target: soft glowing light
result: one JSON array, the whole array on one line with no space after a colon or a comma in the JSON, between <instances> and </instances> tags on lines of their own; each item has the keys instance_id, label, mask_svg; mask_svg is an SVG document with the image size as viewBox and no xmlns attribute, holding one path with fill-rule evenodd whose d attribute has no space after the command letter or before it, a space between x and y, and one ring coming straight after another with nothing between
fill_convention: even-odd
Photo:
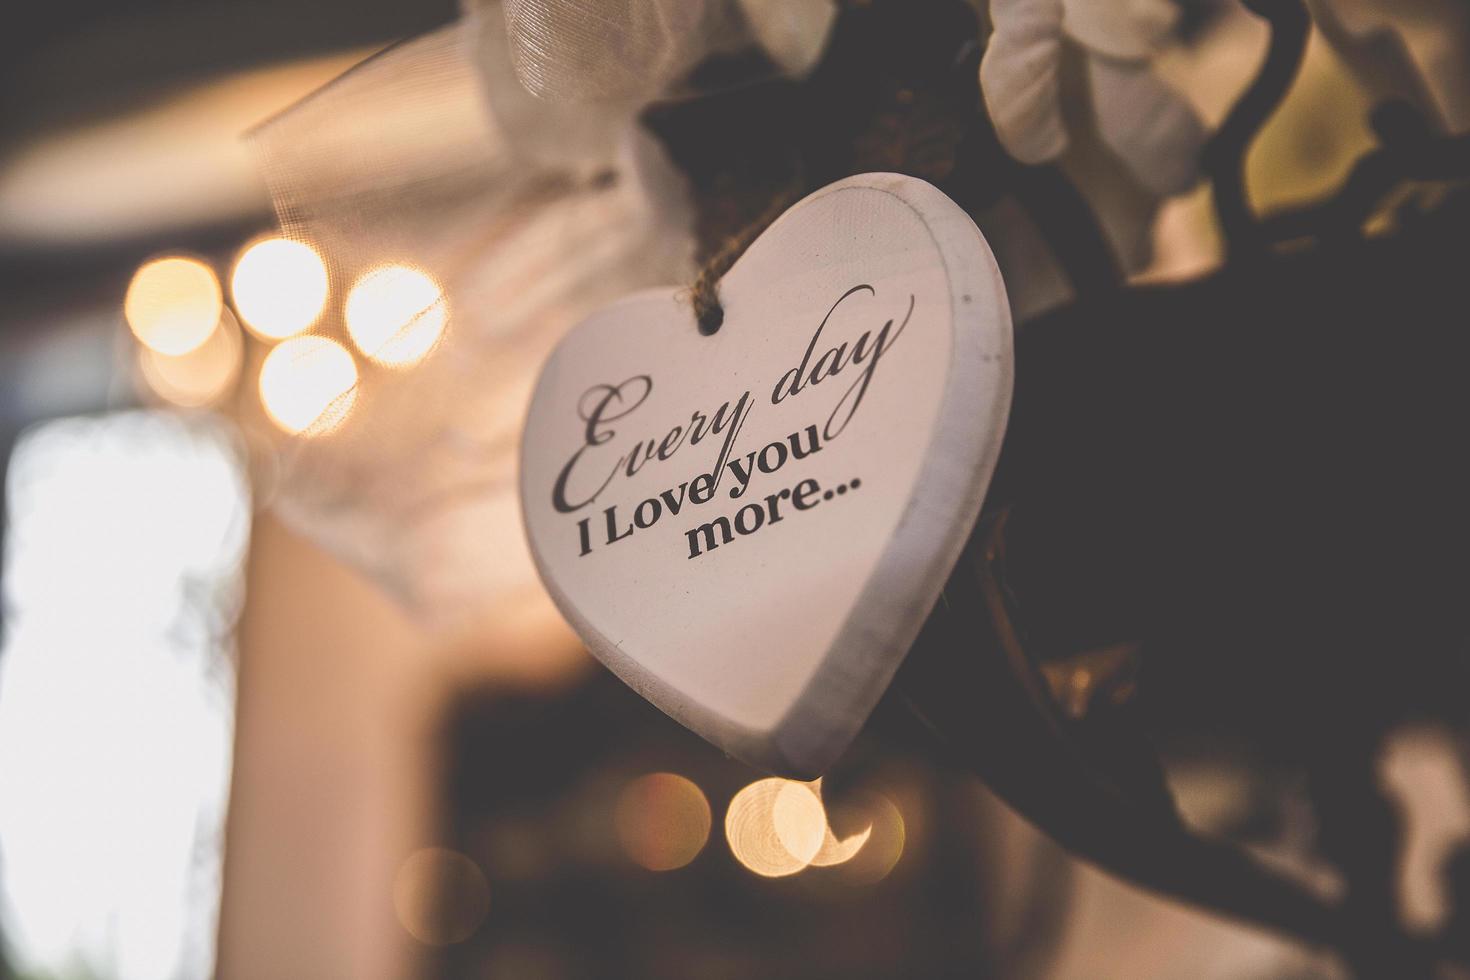
<instances>
[{"instance_id":1,"label":"soft glowing light","mask_svg":"<svg viewBox=\"0 0 1470 980\"><path fill-rule=\"evenodd\" d=\"M489 908L489 887L484 875L477 864L465 855L443 848L432 847L415 851L401 866L393 884L393 903L398 918L404 929L418 941L427 945L442 946L461 942L473 934L484 921Z\"/></svg>"},{"instance_id":2,"label":"soft glowing light","mask_svg":"<svg viewBox=\"0 0 1470 980\"><path fill-rule=\"evenodd\" d=\"M615 813L615 825L622 845L632 859L649 870L664 871L680 868L691 862L703 848L708 838L711 825L711 811L703 792L690 780L672 773L655 773L636 778L621 793Z\"/></svg>"},{"instance_id":3,"label":"soft glowing light","mask_svg":"<svg viewBox=\"0 0 1470 980\"><path fill-rule=\"evenodd\" d=\"M283 238L268 238L257 242L244 250L236 262L231 280L231 292L236 310L247 328L265 340L278 340L297 334L311 326L324 308L328 294L328 277L324 263L316 251L307 243Z\"/></svg>"},{"instance_id":4,"label":"soft glowing light","mask_svg":"<svg viewBox=\"0 0 1470 980\"><path fill-rule=\"evenodd\" d=\"M811 863L813 867L833 867L849 860L859 851L871 836L872 826L869 822L866 828L843 838L838 838L831 827L831 815L835 812L844 826L856 826L863 822L864 814L860 808L848 803L839 803L835 811L828 807L822 791L823 778L819 778L809 785L822 801L827 817L827 822L821 847Z\"/></svg>"},{"instance_id":5,"label":"soft glowing light","mask_svg":"<svg viewBox=\"0 0 1470 980\"><path fill-rule=\"evenodd\" d=\"M357 348L372 360L389 366L404 367L419 363L437 345L446 325L448 313L442 291L436 282L421 270L401 265L388 265L367 273L353 286L347 297L345 315L348 332Z\"/></svg>"},{"instance_id":6,"label":"soft glowing light","mask_svg":"<svg viewBox=\"0 0 1470 980\"><path fill-rule=\"evenodd\" d=\"M222 313L219 326L201 346L183 355L169 356L142 346L138 352L139 368L149 388L166 402L183 407L198 407L213 403L229 391L239 373L243 345L239 328L232 314L227 309Z\"/></svg>"},{"instance_id":7,"label":"soft glowing light","mask_svg":"<svg viewBox=\"0 0 1470 980\"><path fill-rule=\"evenodd\" d=\"M352 357L343 346L327 338L315 336L287 339L272 350L262 364L259 380L259 392L265 410L281 429L292 434L325 432L339 424L349 412L356 397L357 369Z\"/></svg>"},{"instance_id":8,"label":"soft glowing light","mask_svg":"<svg viewBox=\"0 0 1470 980\"><path fill-rule=\"evenodd\" d=\"M778 839L791 855L805 864L809 864L820 850L827 828L826 813L819 797L812 787L800 782L785 780L776 794L771 819Z\"/></svg>"},{"instance_id":9,"label":"soft glowing light","mask_svg":"<svg viewBox=\"0 0 1470 980\"><path fill-rule=\"evenodd\" d=\"M871 838L873 831L873 826L870 822L864 829L841 839L837 838L830 826L826 827L822 846L812 860L811 865L819 867L829 867L845 863L857 855Z\"/></svg>"},{"instance_id":10,"label":"soft glowing light","mask_svg":"<svg viewBox=\"0 0 1470 980\"><path fill-rule=\"evenodd\" d=\"M867 794L850 805L861 811L861 820L869 823L867 831L860 835L863 839L861 844L839 864L830 870L843 882L852 885L872 884L885 878L897 864L902 855L906 841L906 826L900 811L888 798L877 794ZM849 837L844 845L855 838Z\"/></svg>"},{"instance_id":11,"label":"soft glowing light","mask_svg":"<svg viewBox=\"0 0 1470 980\"><path fill-rule=\"evenodd\" d=\"M9 466L3 591L6 620L0 663L0 904L8 963L25 977L105 977L123 980L212 976L234 704L232 630L240 599L251 509L245 472L229 432L205 418L183 418L172 412L130 412L50 421L20 436Z\"/></svg>"},{"instance_id":12,"label":"soft glowing light","mask_svg":"<svg viewBox=\"0 0 1470 980\"><path fill-rule=\"evenodd\" d=\"M180 356L202 346L216 328L223 307L220 287L214 272L205 264L195 259L181 256L171 256L144 263L135 273L125 296L124 315L137 339L147 347L164 355Z\"/></svg>"},{"instance_id":13,"label":"soft glowing light","mask_svg":"<svg viewBox=\"0 0 1470 980\"><path fill-rule=\"evenodd\" d=\"M815 792L805 784L777 777L757 781L745 787L730 802L725 823L726 836L733 854L749 871L767 877L780 877L797 873L808 866L821 848L826 830L825 810Z\"/></svg>"}]
</instances>

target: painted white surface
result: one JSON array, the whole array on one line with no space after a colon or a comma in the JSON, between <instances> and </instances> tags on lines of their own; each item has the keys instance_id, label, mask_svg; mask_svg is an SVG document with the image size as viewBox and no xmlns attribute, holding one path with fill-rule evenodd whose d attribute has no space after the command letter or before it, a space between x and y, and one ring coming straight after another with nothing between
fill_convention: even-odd
<instances>
[{"instance_id":1,"label":"painted white surface","mask_svg":"<svg viewBox=\"0 0 1470 980\"><path fill-rule=\"evenodd\" d=\"M835 183L795 205L756 241L720 285L726 321L714 336L700 335L682 289L638 294L593 314L561 341L538 382L523 437L521 486L527 534L542 577L561 610L600 659L656 705L730 753L759 766L794 775L814 775L834 759L864 721L928 614L978 513L1003 436L1012 382L1011 326L1004 288L988 245L963 210L922 180L872 173ZM810 452L814 425L819 449L797 461L791 441ZM718 465L732 431L727 464Z\"/></svg>"}]
</instances>

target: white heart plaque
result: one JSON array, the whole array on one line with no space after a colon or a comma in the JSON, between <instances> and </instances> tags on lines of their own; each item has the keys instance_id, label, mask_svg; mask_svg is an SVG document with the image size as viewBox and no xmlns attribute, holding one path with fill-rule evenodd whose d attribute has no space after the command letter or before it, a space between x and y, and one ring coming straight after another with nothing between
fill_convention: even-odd
<instances>
[{"instance_id":1,"label":"white heart plaque","mask_svg":"<svg viewBox=\"0 0 1470 980\"><path fill-rule=\"evenodd\" d=\"M684 290L672 288L634 295L592 314L561 341L538 380L523 435L521 485L525 525L541 577L564 615L602 662L662 710L733 755L776 773L811 778L835 760L870 713L927 617L978 515L1004 435L1013 377L1011 324L1004 286L989 247L968 215L935 187L914 178L875 172L834 183L794 205L755 241L719 285L724 325L710 337L699 333Z\"/></svg>"}]
</instances>

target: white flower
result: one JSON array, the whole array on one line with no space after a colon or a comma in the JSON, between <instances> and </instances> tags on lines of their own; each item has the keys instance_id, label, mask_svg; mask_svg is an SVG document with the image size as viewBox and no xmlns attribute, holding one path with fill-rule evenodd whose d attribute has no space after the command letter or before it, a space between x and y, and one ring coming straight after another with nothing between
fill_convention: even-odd
<instances>
[{"instance_id":1,"label":"white flower","mask_svg":"<svg viewBox=\"0 0 1470 980\"><path fill-rule=\"evenodd\" d=\"M512 60L519 79L528 91L548 101L612 104L637 107L657 97L711 53L751 40L763 47L781 72L802 76L818 62L836 14L835 0L503 0ZM471 7L484 7L494 0L467 0Z\"/></svg>"},{"instance_id":2,"label":"white flower","mask_svg":"<svg viewBox=\"0 0 1470 980\"><path fill-rule=\"evenodd\" d=\"M787 74L798 77L807 74L818 62L837 16L836 0L739 0L739 6L753 36L777 65Z\"/></svg>"},{"instance_id":3,"label":"white flower","mask_svg":"<svg viewBox=\"0 0 1470 980\"><path fill-rule=\"evenodd\" d=\"M1167 0L991 0L991 17L994 29L979 72L987 108L1003 145L1017 159L1030 165L1054 160L1067 149L1070 139L1061 104L1061 66L1066 42L1075 43L1084 54L1093 112L1101 139L1147 190L1164 197L1187 190L1197 179L1204 129L1188 102L1151 71L1151 60L1172 27L1178 10Z\"/></svg>"}]
</instances>

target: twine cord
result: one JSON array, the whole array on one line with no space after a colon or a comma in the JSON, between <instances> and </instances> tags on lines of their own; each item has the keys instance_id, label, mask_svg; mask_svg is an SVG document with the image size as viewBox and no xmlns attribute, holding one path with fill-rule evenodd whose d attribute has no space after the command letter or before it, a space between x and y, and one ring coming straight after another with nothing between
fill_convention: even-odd
<instances>
[{"instance_id":1,"label":"twine cord","mask_svg":"<svg viewBox=\"0 0 1470 980\"><path fill-rule=\"evenodd\" d=\"M719 285L722 278L760 235L800 197L800 191L793 189L777 195L760 215L743 229L729 238L704 264L690 289L690 297L699 331L706 336L713 335L724 323L724 309L719 296Z\"/></svg>"}]
</instances>

